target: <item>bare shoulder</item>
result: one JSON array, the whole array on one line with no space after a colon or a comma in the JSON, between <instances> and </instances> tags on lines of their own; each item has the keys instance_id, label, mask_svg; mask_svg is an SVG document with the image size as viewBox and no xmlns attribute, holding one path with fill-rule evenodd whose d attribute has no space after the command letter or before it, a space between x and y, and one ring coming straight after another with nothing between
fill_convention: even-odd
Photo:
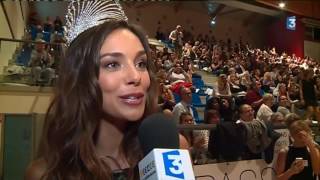
<instances>
[{"instance_id":1,"label":"bare shoulder","mask_svg":"<svg viewBox=\"0 0 320 180\"><path fill-rule=\"evenodd\" d=\"M25 180L41 180L42 176L43 176L47 169L47 164L44 159L41 158L34 161L27 167L25 174Z\"/></svg>"},{"instance_id":2,"label":"bare shoulder","mask_svg":"<svg viewBox=\"0 0 320 180\"><path fill-rule=\"evenodd\" d=\"M189 145L188 141L187 140L184 136L179 133L179 139L180 145L180 149L187 149L188 150L190 146Z\"/></svg>"},{"instance_id":3,"label":"bare shoulder","mask_svg":"<svg viewBox=\"0 0 320 180\"><path fill-rule=\"evenodd\" d=\"M288 152L288 147L284 148L282 148L279 152L278 156L283 157L281 156L286 156Z\"/></svg>"},{"instance_id":4,"label":"bare shoulder","mask_svg":"<svg viewBox=\"0 0 320 180\"><path fill-rule=\"evenodd\" d=\"M280 162L285 162L286 158L287 158L288 148L286 147L287 148L283 148L279 151L278 155L278 159L277 157L278 160L278 164Z\"/></svg>"}]
</instances>

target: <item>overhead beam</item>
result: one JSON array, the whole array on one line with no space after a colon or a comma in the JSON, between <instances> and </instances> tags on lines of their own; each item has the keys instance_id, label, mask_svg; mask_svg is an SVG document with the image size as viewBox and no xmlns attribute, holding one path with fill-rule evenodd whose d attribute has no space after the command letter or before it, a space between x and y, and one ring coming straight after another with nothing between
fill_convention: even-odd
<instances>
[{"instance_id":1,"label":"overhead beam","mask_svg":"<svg viewBox=\"0 0 320 180\"><path fill-rule=\"evenodd\" d=\"M270 16L279 16L281 13L281 11L278 11L269 9L262 7L257 6L246 3L245 1L243 2L235 0L228 0L224 1L218 1L218 2L227 6L231 6L232 7L249 11L255 12L261 14L269 15Z\"/></svg>"},{"instance_id":2,"label":"overhead beam","mask_svg":"<svg viewBox=\"0 0 320 180\"><path fill-rule=\"evenodd\" d=\"M215 10L214 12L210 13L210 17L215 17L224 9L226 5L222 4L220 4Z\"/></svg>"}]
</instances>

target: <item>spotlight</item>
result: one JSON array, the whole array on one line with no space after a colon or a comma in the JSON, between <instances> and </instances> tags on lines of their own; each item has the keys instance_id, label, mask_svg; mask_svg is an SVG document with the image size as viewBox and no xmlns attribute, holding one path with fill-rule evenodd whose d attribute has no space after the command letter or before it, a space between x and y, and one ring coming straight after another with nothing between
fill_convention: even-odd
<instances>
[{"instance_id":1,"label":"spotlight","mask_svg":"<svg viewBox=\"0 0 320 180\"><path fill-rule=\"evenodd\" d=\"M277 5L281 8L283 8L287 5L283 2L281 2Z\"/></svg>"},{"instance_id":2,"label":"spotlight","mask_svg":"<svg viewBox=\"0 0 320 180\"><path fill-rule=\"evenodd\" d=\"M210 21L210 23L212 26L216 24L216 19L215 21L216 17L215 17L211 19L213 20Z\"/></svg>"}]
</instances>

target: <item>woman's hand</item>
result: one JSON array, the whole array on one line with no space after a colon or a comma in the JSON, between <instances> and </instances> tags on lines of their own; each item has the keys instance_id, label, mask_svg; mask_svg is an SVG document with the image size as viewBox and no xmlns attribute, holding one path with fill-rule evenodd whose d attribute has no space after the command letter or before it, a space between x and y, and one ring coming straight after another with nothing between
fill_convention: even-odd
<instances>
[{"instance_id":1,"label":"woman's hand","mask_svg":"<svg viewBox=\"0 0 320 180\"><path fill-rule=\"evenodd\" d=\"M304 168L304 163L302 159L296 159L291 165L290 169L289 170L294 174L299 174Z\"/></svg>"},{"instance_id":2,"label":"woman's hand","mask_svg":"<svg viewBox=\"0 0 320 180\"><path fill-rule=\"evenodd\" d=\"M312 147L314 145L313 140L310 134L309 134L305 131L300 131L299 134L304 144L308 147Z\"/></svg>"}]
</instances>

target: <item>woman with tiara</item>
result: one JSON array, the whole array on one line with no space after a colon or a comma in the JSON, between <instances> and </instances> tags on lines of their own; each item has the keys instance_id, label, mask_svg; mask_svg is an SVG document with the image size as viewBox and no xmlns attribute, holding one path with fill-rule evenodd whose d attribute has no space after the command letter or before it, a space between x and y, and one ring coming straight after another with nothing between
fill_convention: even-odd
<instances>
[{"instance_id":1,"label":"woman with tiara","mask_svg":"<svg viewBox=\"0 0 320 180\"><path fill-rule=\"evenodd\" d=\"M135 168L142 156L137 137L137 128L142 119L147 115L153 112L155 103L156 91L155 79L149 54L148 42L145 35L136 27L127 23L127 19L119 4L111 0L105 1L74 1L69 4L66 19L68 48L65 55L65 59L61 63L58 81L55 88L54 97L46 116L43 136L40 146L40 158L31 163L26 172L25 179L29 180L48 179L58 180L63 179L92 179L102 180L115 179L118 171L125 175L127 179L137 179Z\"/></svg>"}]
</instances>

